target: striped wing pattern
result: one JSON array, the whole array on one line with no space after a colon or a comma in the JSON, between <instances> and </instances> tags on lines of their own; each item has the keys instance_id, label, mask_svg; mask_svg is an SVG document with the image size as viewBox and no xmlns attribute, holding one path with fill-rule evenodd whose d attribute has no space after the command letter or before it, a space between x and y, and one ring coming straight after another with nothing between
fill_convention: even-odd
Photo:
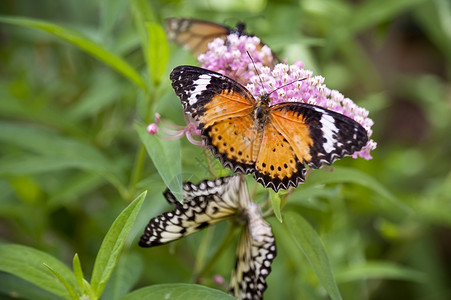
<instances>
[{"instance_id":1,"label":"striped wing pattern","mask_svg":"<svg viewBox=\"0 0 451 300\"><path fill-rule=\"evenodd\" d=\"M276 255L276 246L270 225L262 218L259 207L250 199L245 182L239 174L214 180L206 180L197 185L189 182L184 183L184 204L179 203L168 189L164 194L169 203L176 205L175 209L165 213L150 220L138 244L143 247L150 247L165 244L197 231L205 227L235 215L239 215L245 218L246 222L238 245L236 262L230 283L230 293L240 299L261 299L266 288L266 278L271 270L271 264Z\"/></svg>"},{"instance_id":2,"label":"striped wing pattern","mask_svg":"<svg viewBox=\"0 0 451 300\"><path fill-rule=\"evenodd\" d=\"M166 190L164 194L166 198L171 204L175 204L176 208L150 220L140 240L139 245L143 247L150 247L165 244L197 231L211 224L216 223L235 214L238 207L238 177L224 177L214 181L206 180L197 185L188 182L184 184L184 204L178 202L170 191Z\"/></svg>"},{"instance_id":3,"label":"striped wing pattern","mask_svg":"<svg viewBox=\"0 0 451 300\"><path fill-rule=\"evenodd\" d=\"M273 236L270 225L262 218L259 212L259 207L251 202L247 213L249 226L245 227L242 234L237 251L236 265L231 277L230 286L230 290L233 295L239 299L254 300L263 299L263 294L267 287L266 278L271 271L271 264L277 253L274 236Z\"/></svg>"}]
</instances>

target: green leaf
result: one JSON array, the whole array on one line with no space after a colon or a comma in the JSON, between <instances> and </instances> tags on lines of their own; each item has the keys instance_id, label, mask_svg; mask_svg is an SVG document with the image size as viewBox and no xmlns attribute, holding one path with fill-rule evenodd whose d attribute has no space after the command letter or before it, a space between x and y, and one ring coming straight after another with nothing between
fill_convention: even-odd
<instances>
[{"instance_id":1,"label":"green leaf","mask_svg":"<svg viewBox=\"0 0 451 300\"><path fill-rule=\"evenodd\" d=\"M3 299L2 295L14 295L15 299L22 299L45 300L61 300L61 297L59 297L21 278L14 275L8 273L0 272L0 298ZM8 299L13 299L11 298L5 298Z\"/></svg>"},{"instance_id":2,"label":"green leaf","mask_svg":"<svg viewBox=\"0 0 451 300\"><path fill-rule=\"evenodd\" d=\"M54 274L47 269L44 265L45 264L49 266L59 274L72 286L76 286L76 280L74 275L68 267L52 256L41 251L24 246L12 244L4 244L0 246L0 270L6 272L13 274L30 282L38 286L39 287L65 299L71 299L70 295L63 284L59 281L55 280Z\"/></svg>"},{"instance_id":3,"label":"green leaf","mask_svg":"<svg viewBox=\"0 0 451 300\"><path fill-rule=\"evenodd\" d=\"M406 280L415 281L421 283L425 283L427 278L425 274L421 272L402 266L397 265L390 262L367 261L367 262L359 264L352 265L341 271L336 271L336 278L339 283L346 282L355 281L359 280L376 278L385 279L391 279Z\"/></svg>"},{"instance_id":4,"label":"green leaf","mask_svg":"<svg viewBox=\"0 0 451 300\"><path fill-rule=\"evenodd\" d=\"M157 19L154 12L152 10L151 6L148 1L144 0L130 0L135 25L137 29L140 38L143 55L146 61L147 69L148 74L153 83L155 83L152 73L150 59L150 48L158 46L159 45L151 45L149 39L149 32L147 26L148 23L156 23Z\"/></svg>"},{"instance_id":5,"label":"green leaf","mask_svg":"<svg viewBox=\"0 0 451 300\"><path fill-rule=\"evenodd\" d=\"M160 83L165 71L169 56L168 44L165 33L163 29L160 25L152 23L147 23L146 26L148 34L147 58L147 62L149 70L149 75L152 80L154 85L158 86Z\"/></svg>"},{"instance_id":6,"label":"green leaf","mask_svg":"<svg viewBox=\"0 0 451 300\"><path fill-rule=\"evenodd\" d=\"M18 17L0 17L0 22L43 30L76 46L95 57L107 64L146 91L147 88L145 83L141 77L126 61L105 49L81 33L74 30L51 23L30 18Z\"/></svg>"},{"instance_id":7,"label":"green leaf","mask_svg":"<svg viewBox=\"0 0 451 300\"><path fill-rule=\"evenodd\" d=\"M281 207L280 209L281 203L281 199L279 194L274 192L273 190L270 190L270 197L273 210L276 217L279 221L281 224L283 221L281 213Z\"/></svg>"},{"instance_id":8,"label":"green leaf","mask_svg":"<svg viewBox=\"0 0 451 300\"><path fill-rule=\"evenodd\" d=\"M127 235L131 228L145 198L147 192L143 192L131 203L126 207L116 219L106 235L103 241L95 261L91 281L92 289L98 298L100 296L116 265L120 253L126 239Z\"/></svg>"},{"instance_id":9,"label":"green leaf","mask_svg":"<svg viewBox=\"0 0 451 300\"><path fill-rule=\"evenodd\" d=\"M152 10L150 5L148 1L144 0L132 0L131 3L132 10L136 26L141 40L142 46L143 51L147 51L146 47L148 43L147 42L147 36L146 23L151 22L156 22L157 20L155 14ZM148 54L143 53L145 57Z\"/></svg>"},{"instance_id":10,"label":"green leaf","mask_svg":"<svg viewBox=\"0 0 451 300\"><path fill-rule=\"evenodd\" d=\"M78 254L75 254L73 260L73 268L75 277L77 281L78 285L81 290L83 290L83 280L84 278Z\"/></svg>"},{"instance_id":11,"label":"green leaf","mask_svg":"<svg viewBox=\"0 0 451 300\"><path fill-rule=\"evenodd\" d=\"M101 153L98 149L87 143L82 142L77 139L65 137L56 132L39 127L22 124L17 124L10 122L0 122L1 131L0 132L0 141L18 146L25 150L39 154L23 157L18 153L18 159L12 159L11 162L3 161L7 164L0 167L0 173L5 173L10 172L15 174L27 172L27 166L33 171L46 170L46 165L48 170L72 167L100 171L98 172L109 171L114 172L114 164ZM36 161L42 158L44 162L40 164ZM46 161L52 159L56 161L53 163ZM26 163L21 160L28 160Z\"/></svg>"},{"instance_id":12,"label":"green leaf","mask_svg":"<svg viewBox=\"0 0 451 300\"><path fill-rule=\"evenodd\" d=\"M124 187L121 180L122 174L120 169L121 164L117 162L114 163L95 147L89 144L76 139L63 136L56 132L39 127L22 124L18 125L11 122L0 122L0 142L12 144L25 150L8 156L4 155L0 160L0 175L25 175L76 168L102 175L102 177L110 182L123 194Z\"/></svg>"},{"instance_id":13,"label":"green leaf","mask_svg":"<svg viewBox=\"0 0 451 300\"><path fill-rule=\"evenodd\" d=\"M139 300L143 299L150 300L158 300L162 299L169 300L196 300L200 299L205 300L231 300L236 298L221 291L200 285L190 284L160 284L139 289L125 296L120 300Z\"/></svg>"},{"instance_id":14,"label":"green leaf","mask_svg":"<svg viewBox=\"0 0 451 300\"><path fill-rule=\"evenodd\" d=\"M181 157L180 150L180 140L170 140L172 141L165 140L155 135L152 135L147 132L145 127L139 124L135 124L135 127L138 132L139 136L152 160L155 167L166 185L181 203L183 199Z\"/></svg>"},{"instance_id":15,"label":"green leaf","mask_svg":"<svg viewBox=\"0 0 451 300\"><path fill-rule=\"evenodd\" d=\"M121 256L115 269L112 275L105 288L101 298L108 300L118 300L130 291L133 286L138 282L142 274L145 265L143 260L141 256L135 253L128 253Z\"/></svg>"},{"instance_id":16,"label":"green leaf","mask_svg":"<svg viewBox=\"0 0 451 300\"><path fill-rule=\"evenodd\" d=\"M316 170L309 175L304 186L310 186L327 184L332 183L352 183L361 185L366 187L372 190L382 196L389 201L398 208L408 212L411 209L401 202L388 190L380 183L375 179L369 175L363 172L356 169L343 167L334 167L332 172L328 170L324 169Z\"/></svg>"},{"instance_id":17,"label":"green leaf","mask_svg":"<svg viewBox=\"0 0 451 300\"><path fill-rule=\"evenodd\" d=\"M48 268L64 286L67 291L72 299L75 300L79 299L79 298L71 285L55 270L51 267L45 263L44 262L44 266Z\"/></svg>"},{"instance_id":18,"label":"green leaf","mask_svg":"<svg viewBox=\"0 0 451 300\"><path fill-rule=\"evenodd\" d=\"M320 238L308 222L300 215L291 211L285 212L285 221L286 227L291 234L296 244L303 252L306 256L317 276L320 282L333 300L337 300L342 299L336 283L326 250Z\"/></svg>"}]
</instances>

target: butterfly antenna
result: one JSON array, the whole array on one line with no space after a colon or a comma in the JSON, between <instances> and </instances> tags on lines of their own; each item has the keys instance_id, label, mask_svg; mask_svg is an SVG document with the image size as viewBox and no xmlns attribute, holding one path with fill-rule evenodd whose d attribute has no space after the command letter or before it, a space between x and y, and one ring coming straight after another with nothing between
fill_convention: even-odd
<instances>
[{"instance_id":1,"label":"butterfly antenna","mask_svg":"<svg viewBox=\"0 0 451 300\"><path fill-rule=\"evenodd\" d=\"M252 57L248 51L246 51L248 55L249 56L251 61L258 76L260 80L262 88L265 92L265 94L267 94L265 90L263 82L261 77L260 74L257 69L254 61Z\"/></svg>"},{"instance_id":2,"label":"butterfly antenna","mask_svg":"<svg viewBox=\"0 0 451 300\"><path fill-rule=\"evenodd\" d=\"M303 79L298 79L290 82L279 87L270 92L268 95L270 95L278 90L283 88L296 82L305 80L308 78L301 78Z\"/></svg>"}]
</instances>

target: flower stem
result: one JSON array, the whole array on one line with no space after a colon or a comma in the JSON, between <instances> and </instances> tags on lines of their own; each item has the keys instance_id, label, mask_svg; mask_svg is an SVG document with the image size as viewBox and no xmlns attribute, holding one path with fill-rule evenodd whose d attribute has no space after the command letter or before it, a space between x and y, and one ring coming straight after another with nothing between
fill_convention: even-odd
<instances>
[{"instance_id":1,"label":"flower stem","mask_svg":"<svg viewBox=\"0 0 451 300\"><path fill-rule=\"evenodd\" d=\"M193 274L194 282L199 282L202 277L204 277L207 272L211 270L211 269L225 250L228 247L235 237L236 232L238 229L240 227L234 224L230 229L227 235L210 260L200 271Z\"/></svg>"}]
</instances>

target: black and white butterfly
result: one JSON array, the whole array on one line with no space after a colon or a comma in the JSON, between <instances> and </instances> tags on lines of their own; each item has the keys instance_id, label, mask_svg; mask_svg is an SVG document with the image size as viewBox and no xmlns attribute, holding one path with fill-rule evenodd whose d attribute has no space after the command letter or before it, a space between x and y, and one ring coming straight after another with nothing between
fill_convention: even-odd
<instances>
[{"instance_id":1,"label":"black and white butterfly","mask_svg":"<svg viewBox=\"0 0 451 300\"><path fill-rule=\"evenodd\" d=\"M230 292L239 299L262 299L263 293L267 288L266 278L271 271L271 264L276 255L276 249L275 240L269 224L262 218L259 207L249 197L246 184L240 175L236 175L213 180L206 180L196 185L190 182L184 183L184 204L179 203L168 189L164 194L169 203L176 205L175 209L150 220L138 244L143 247L150 247L164 244L175 240L225 219L238 215L246 221L238 246L236 263L230 283Z\"/></svg>"}]
</instances>

